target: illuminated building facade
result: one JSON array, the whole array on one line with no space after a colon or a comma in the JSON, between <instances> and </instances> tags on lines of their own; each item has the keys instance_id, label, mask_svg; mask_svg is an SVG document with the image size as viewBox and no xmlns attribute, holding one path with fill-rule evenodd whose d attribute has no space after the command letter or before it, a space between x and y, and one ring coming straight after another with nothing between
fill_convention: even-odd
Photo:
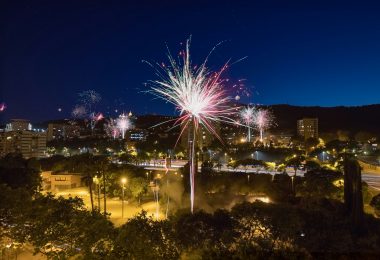
<instances>
[{"instance_id":1,"label":"illuminated building facade","mask_svg":"<svg viewBox=\"0 0 380 260\"><path fill-rule=\"evenodd\" d=\"M304 118L302 119L297 121L297 131L298 135L304 137L305 141L306 140L310 138L318 138L318 118Z\"/></svg>"}]
</instances>

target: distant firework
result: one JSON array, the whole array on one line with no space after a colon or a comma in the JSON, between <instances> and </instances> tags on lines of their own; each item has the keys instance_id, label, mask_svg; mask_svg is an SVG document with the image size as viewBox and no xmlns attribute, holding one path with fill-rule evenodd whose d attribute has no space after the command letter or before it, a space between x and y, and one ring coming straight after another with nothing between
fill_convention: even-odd
<instances>
[{"instance_id":1,"label":"distant firework","mask_svg":"<svg viewBox=\"0 0 380 260\"><path fill-rule=\"evenodd\" d=\"M190 44L190 39L186 44L186 50L181 52L182 61L178 61L173 58L170 53L168 54L169 66L162 64L157 64L157 74L160 78L159 80L151 81L151 93L156 96L174 105L180 113L180 117L175 124L180 124L182 127L181 135L186 128L189 132L189 136L188 140L189 146L190 183L191 189L190 200L191 198L191 212L193 212L194 204L194 177L196 172L195 157L195 142L197 133L200 125L202 125L211 133L220 138L217 134L215 129L212 125L213 122L222 121L233 122L230 118L233 113L233 109L229 106L230 98L228 97L224 86L225 80L220 77L227 68L229 64L225 64L219 72L211 72L206 67L208 56L200 66L195 66L191 65L189 48Z\"/></svg>"},{"instance_id":2,"label":"distant firework","mask_svg":"<svg viewBox=\"0 0 380 260\"><path fill-rule=\"evenodd\" d=\"M98 121L99 121L103 118L103 114L102 113L98 113L94 111L97 104L101 99L101 95L95 91L93 90L87 90L78 94L79 98L79 104L77 104L74 108L72 112L72 115L74 118L87 119L89 123L92 132L93 132L96 125Z\"/></svg>"},{"instance_id":3,"label":"distant firework","mask_svg":"<svg viewBox=\"0 0 380 260\"><path fill-rule=\"evenodd\" d=\"M101 95L95 91L93 90L87 90L78 94L81 103L91 107L96 104L101 100Z\"/></svg>"},{"instance_id":4,"label":"distant firework","mask_svg":"<svg viewBox=\"0 0 380 260\"><path fill-rule=\"evenodd\" d=\"M255 108L250 106L243 108L240 112L240 117L243 124L244 125L247 127L248 131L247 135L249 143L251 140L251 127L254 126L255 122L255 115L257 112Z\"/></svg>"},{"instance_id":5,"label":"distant firework","mask_svg":"<svg viewBox=\"0 0 380 260\"><path fill-rule=\"evenodd\" d=\"M121 114L116 120L116 124L122 136L122 139L124 139L125 135L125 133L127 130L132 128L132 124L131 121L127 115L123 114Z\"/></svg>"},{"instance_id":6,"label":"distant firework","mask_svg":"<svg viewBox=\"0 0 380 260\"><path fill-rule=\"evenodd\" d=\"M116 120L115 120L111 118L111 120L110 118L105 126L105 130L108 136L113 137L111 138L115 139L119 136L120 132L118 127L117 124Z\"/></svg>"},{"instance_id":7,"label":"distant firework","mask_svg":"<svg viewBox=\"0 0 380 260\"><path fill-rule=\"evenodd\" d=\"M0 103L0 112L4 112L5 111L7 107L5 103Z\"/></svg>"},{"instance_id":8,"label":"distant firework","mask_svg":"<svg viewBox=\"0 0 380 260\"><path fill-rule=\"evenodd\" d=\"M87 115L87 111L85 106L81 105L76 105L73 110L72 113L72 115L73 117L78 119L79 118L85 118Z\"/></svg>"},{"instance_id":9,"label":"distant firework","mask_svg":"<svg viewBox=\"0 0 380 260\"><path fill-rule=\"evenodd\" d=\"M94 113L94 112L90 114L90 126L92 131L94 130L97 123L104 118L103 114L101 113Z\"/></svg>"},{"instance_id":10,"label":"distant firework","mask_svg":"<svg viewBox=\"0 0 380 260\"><path fill-rule=\"evenodd\" d=\"M274 117L270 110L264 109L261 108L256 111L254 118L254 124L259 131L260 133L260 140L262 143L263 139L263 135L264 131L273 125L274 121Z\"/></svg>"},{"instance_id":11,"label":"distant firework","mask_svg":"<svg viewBox=\"0 0 380 260\"><path fill-rule=\"evenodd\" d=\"M102 113L96 113L98 114L94 114L93 119L95 121L99 121L103 119L104 117Z\"/></svg>"}]
</instances>

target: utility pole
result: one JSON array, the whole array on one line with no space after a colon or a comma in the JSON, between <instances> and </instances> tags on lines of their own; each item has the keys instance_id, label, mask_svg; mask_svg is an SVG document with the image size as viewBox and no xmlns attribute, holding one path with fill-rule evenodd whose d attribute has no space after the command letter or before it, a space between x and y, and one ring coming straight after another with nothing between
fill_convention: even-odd
<instances>
[{"instance_id":1,"label":"utility pole","mask_svg":"<svg viewBox=\"0 0 380 260\"><path fill-rule=\"evenodd\" d=\"M106 209L106 183L105 176L105 172L103 169L102 173L103 177L103 185L104 201L104 214L105 216L107 212Z\"/></svg>"}]
</instances>

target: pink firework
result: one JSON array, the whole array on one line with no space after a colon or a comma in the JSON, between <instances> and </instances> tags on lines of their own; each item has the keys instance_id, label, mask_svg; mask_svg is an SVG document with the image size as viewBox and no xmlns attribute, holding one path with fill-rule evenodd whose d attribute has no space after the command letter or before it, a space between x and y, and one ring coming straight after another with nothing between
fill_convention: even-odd
<instances>
[{"instance_id":1,"label":"pink firework","mask_svg":"<svg viewBox=\"0 0 380 260\"><path fill-rule=\"evenodd\" d=\"M90 114L90 126L92 131L93 131L97 123L104 118L103 114L101 113L94 113L94 112Z\"/></svg>"},{"instance_id":2,"label":"pink firework","mask_svg":"<svg viewBox=\"0 0 380 260\"><path fill-rule=\"evenodd\" d=\"M5 110L7 107L5 103L0 103L0 112L6 111Z\"/></svg>"},{"instance_id":3,"label":"pink firework","mask_svg":"<svg viewBox=\"0 0 380 260\"><path fill-rule=\"evenodd\" d=\"M95 114L93 119L96 121L99 121L103 119L104 117L102 113L99 113Z\"/></svg>"},{"instance_id":4,"label":"pink firework","mask_svg":"<svg viewBox=\"0 0 380 260\"><path fill-rule=\"evenodd\" d=\"M262 143L263 139L263 134L265 130L272 126L274 118L272 113L269 110L265 109L258 109L255 114L254 119L254 125L256 126L260 133L260 140Z\"/></svg>"},{"instance_id":5,"label":"pink firework","mask_svg":"<svg viewBox=\"0 0 380 260\"><path fill-rule=\"evenodd\" d=\"M200 66L194 66L191 64L189 48L190 44L190 40L188 40L186 46L186 50L180 53L182 57L182 61L177 62L169 53L168 57L169 61L169 66L158 65L157 72L161 79L152 82L151 93L164 100L171 103L176 107L180 114L180 118L176 121L175 125L183 125L181 135L186 128L189 132L188 141L189 145L188 149L190 170L190 184L191 192L190 196L191 204L191 212L193 212L194 204L194 177L196 172L195 155L195 142L199 126L202 125L211 133L220 139L213 126L213 122L220 121L224 121L233 123L234 121L230 119L234 111L229 104L231 99L227 95L224 84L225 80L221 77L223 72L227 69L228 64L226 64L217 72L211 72L206 67L208 56Z\"/></svg>"},{"instance_id":6,"label":"pink firework","mask_svg":"<svg viewBox=\"0 0 380 260\"><path fill-rule=\"evenodd\" d=\"M116 120L115 120L111 118L105 126L105 130L108 136L112 137L114 139L119 136L120 132L117 126Z\"/></svg>"}]
</instances>

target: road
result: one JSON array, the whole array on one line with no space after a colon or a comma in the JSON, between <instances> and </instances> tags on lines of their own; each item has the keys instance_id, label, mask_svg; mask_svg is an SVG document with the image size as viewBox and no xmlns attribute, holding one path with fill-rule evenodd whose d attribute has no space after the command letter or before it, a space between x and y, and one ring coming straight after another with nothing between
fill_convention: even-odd
<instances>
[{"instance_id":1,"label":"road","mask_svg":"<svg viewBox=\"0 0 380 260\"><path fill-rule=\"evenodd\" d=\"M148 216L153 216L155 219L157 215L156 213L157 207L156 203L152 201L147 203L144 203L140 206L134 203L131 203L127 201L124 201L124 218L122 218L122 201L117 198L107 198L106 205L107 209L107 213L111 214L109 219L117 226L119 226L126 222L128 219L133 217L137 214L144 210L146 211ZM76 197L82 198L86 208L91 209L90 195L88 189L84 187L77 188L67 189L53 193L57 196L62 196L66 198L78 196ZM97 207L98 205L98 201L97 196L94 195L93 199L94 201L94 206ZM100 206L100 210L103 211L103 197L101 196ZM163 215L159 213L159 217L163 217ZM153 194L152 199L153 201Z\"/></svg>"},{"instance_id":2,"label":"road","mask_svg":"<svg viewBox=\"0 0 380 260\"><path fill-rule=\"evenodd\" d=\"M366 182L370 187L376 190L380 191L380 173L373 171L362 171L362 180ZM226 171L230 172L239 171L250 173L265 173L273 175L279 172L264 170L265 169L248 168L247 171L244 167L240 167L234 170L234 169L229 168L224 164L221 169L222 171ZM179 168L184 166L188 162L184 160L173 160L172 163L171 171L175 171ZM144 166L147 170L160 170L165 171L163 164L155 164L151 163ZM294 169L290 167L285 170L290 176L294 176ZM297 175L303 176L304 171L297 171ZM200 171L200 166L199 169Z\"/></svg>"},{"instance_id":3,"label":"road","mask_svg":"<svg viewBox=\"0 0 380 260\"><path fill-rule=\"evenodd\" d=\"M380 191L380 174L372 173L362 173L362 180L366 182L370 187L378 191Z\"/></svg>"}]
</instances>

